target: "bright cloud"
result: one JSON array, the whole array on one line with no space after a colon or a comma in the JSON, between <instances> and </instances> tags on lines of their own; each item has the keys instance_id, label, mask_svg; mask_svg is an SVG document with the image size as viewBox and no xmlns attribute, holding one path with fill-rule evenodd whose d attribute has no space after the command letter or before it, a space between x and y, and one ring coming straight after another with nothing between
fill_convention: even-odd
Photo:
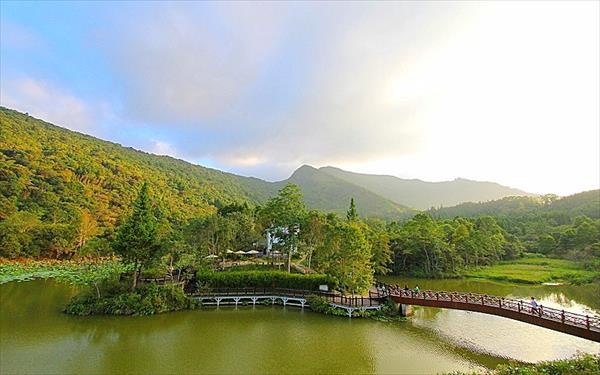
<instances>
[{"instance_id":1,"label":"bright cloud","mask_svg":"<svg viewBox=\"0 0 600 375\"><path fill-rule=\"evenodd\" d=\"M495 181L534 192L567 194L600 187L600 6L599 2L463 2L289 3L164 3L125 4L116 15L112 7L99 6L100 12L78 12L103 26L82 30L96 55L80 61L97 63L106 75L85 82L65 80L59 87L99 88L95 96L112 104L105 117L120 130L109 136L125 144L141 145L150 152L173 155L192 161L210 161L211 166L269 179L284 178L301 164L334 165L368 173L381 173L432 180L452 179L456 177ZM42 81L16 79L2 86L2 103L63 125L81 129L89 128L91 108L97 107ZM55 61L71 61L71 56L89 51L83 47ZM10 73L19 69L3 59ZM39 76L24 70L23 76Z\"/></svg>"},{"instance_id":2,"label":"bright cloud","mask_svg":"<svg viewBox=\"0 0 600 375\"><path fill-rule=\"evenodd\" d=\"M95 122L91 111L87 104L83 101L72 95L56 87L44 82L29 78L27 78L2 84L0 94L0 105L11 108L15 108L28 113L33 116L68 128L73 130L89 132L94 126Z\"/></svg>"}]
</instances>

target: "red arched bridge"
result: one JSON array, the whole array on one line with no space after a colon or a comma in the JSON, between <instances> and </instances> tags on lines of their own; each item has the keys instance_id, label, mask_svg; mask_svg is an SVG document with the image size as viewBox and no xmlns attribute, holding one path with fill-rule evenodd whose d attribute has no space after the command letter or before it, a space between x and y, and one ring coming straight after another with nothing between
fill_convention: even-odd
<instances>
[{"instance_id":1,"label":"red arched bridge","mask_svg":"<svg viewBox=\"0 0 600 375\"><path fill-rule=\"evenodd\" d=\"M390 285L379 283L375 286L379 295L388 297L400 304L464 310L478 312L505 317L569 334L595 341L600 342L600 316L578 314L539 305L535 308L521 300L479 294L460 292L432 291L421 291L417 293L409 289L403 289L396 285Z\"/></svg>"},{"instance_id":2,"label":"red arched bridge","mask_svg":"<svg viewBox=\"0 0 600 375\"><path fill-rule=\"evenodd\" d=\"M524 301L508 298L464 292L453 292L425 290L417 293L412 290L401 288L397 285L392 285L377 283L370 291L368 297L345 296L337 292L331 292L273 288L210 288L190 291L193 297L203 304L213 304L217 305L226 304L251 303L255 305L262 302L303 307L308 306L308 296L317 295L325 298L333 308L345 310L349 317L355 316L358 312L375 309L380 309L383 301L389 298L401 305L415 305L471 311L500 316L600 342L600 317L596 315L584 315L551 308L540 305L534 308Z\"/></svg>"}]
</instances>

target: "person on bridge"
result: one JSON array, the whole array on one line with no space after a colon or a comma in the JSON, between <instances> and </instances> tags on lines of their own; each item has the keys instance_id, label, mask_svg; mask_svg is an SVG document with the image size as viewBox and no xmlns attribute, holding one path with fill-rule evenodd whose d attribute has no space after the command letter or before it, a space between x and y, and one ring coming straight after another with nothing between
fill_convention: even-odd
<instances>
[{"instance_id":1,"label":"person on bridge","mask_svg":"<svg viewBox=\"0 0 600 375\"><path fill-rule=\"evenodd\" d=\"M414 294L418 295L420 290L418 285L416 285L414 289Z\"/></svg>"},{"instance_id":2,"label":"person on bridge","mask_svg":"<svg viewBox=\"0 0 600 375\"><path fill-rule=\"evenodd\" d=\"M530 301L531 311L532 314L537 314L538 310L538 304L534 297L532 296Z\"/></svg>"}]
</instances>

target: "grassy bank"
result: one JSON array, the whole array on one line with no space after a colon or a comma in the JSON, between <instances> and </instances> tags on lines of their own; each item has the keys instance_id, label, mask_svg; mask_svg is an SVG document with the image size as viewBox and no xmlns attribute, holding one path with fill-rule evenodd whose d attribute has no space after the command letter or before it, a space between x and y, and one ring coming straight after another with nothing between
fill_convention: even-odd
<instances>
[{"instance_id":1,"label":"grassy bank","mask_svg":"<svg viewBox=\"0 0 600 375\"><path fill-rule=\"evenodd\" d=\"M583 269L575 262L563 259L556 259L541 257L526 257L512 261L502 262L495 265L469 271L464 274L465 277L469 277L518 283L535 284L547 283L551 282L577 284L581 284L593 282L596 278L600 277L600 272L595 272Z\"/></svg>"},{"instance_id":2,"label":"grassy bank","mask_svg":"<svg viewBox=\"0 0 600 375\"><path fill-rule=\"evenodd\" d=\"M578 354L572 358L564 360L546 361L530 365L525 365L512 362L508 364L501 364L496 369L486 372L487 375L593 375L600 374L600 354ZM463 375L466 373L458 372L453 372L452 375Z\"/></svg>"}]
</instances>

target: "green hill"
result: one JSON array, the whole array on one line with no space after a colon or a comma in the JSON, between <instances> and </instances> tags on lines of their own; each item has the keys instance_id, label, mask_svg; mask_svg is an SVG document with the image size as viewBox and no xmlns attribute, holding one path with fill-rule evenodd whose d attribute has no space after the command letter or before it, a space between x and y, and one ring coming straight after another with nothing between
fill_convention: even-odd
<instances>
[{"instance_id":1,"label":"green hill","mask_svg":"<svg viewBox=\"0 0 600 375\"><path fill-rule=\"evenodd\" d=\"M399 204L418 209L428 209L432 207L453 206L463 202L473 202L488 201L509 196L529 196L533 195L520 190L504 186L496 183L475 181L464 179L456 179L452 181L438 182L427 182L416 179L402 179L394 176L353 173L332 167L323 167L318 170L330 175L362 187Z\"/></svg>"},{"instance_id":2,"label":"green hill","mask_svg":"<svg viewBox=\"0 0 600 375\"><path fill-rule=\"evenodd\" d=\"M147 180L161 205L164 214L176 221L213 212L219 203L248 202L256 203L265 200L275 192L270 183L258 179L242 177L216 170L195 165L166 156L157 156L61 128L18 112L0 107L0 214L2 219L16 210L31 212L43 220L62 221L69 218L80 209L88 210L98 221L101 227L111 227L129 206L143 180Z\"/></svg>"},{"instance_id":3,"label":"green hill","mask_svg":"<svg viewBox=\"0 0 600 375\"><path fill-rule=\"evenodd\" d=\"M18 211L30 212L42 221L67 222L80 215L82 210L89 212L103 229L111 228L129 207L142 180L147 180L161 207L162 213L175 223L214 212L218 205L236 202L263 203L288 182L294 182L301 186L307 204L310 208L342 213L347 209L351 196L356 199L360 213L365 216L388 218L397 218L409 210L364 189L335 178L309 167L302 167L287 180L273 183L255 178L244 177L196 165L166 156L157 156L62 128L0 106L0 221Z\"/></svg>"},{"instance_id":4,"label":"green hill","mask_svg":"<svg viewBox=\"0 0 600 375\"><path fill-rule=\"evenodd\" d=\"M330 175L310 166L304 165L294 172L291 177L286 180L276 183L280 188L289 182L299 185L304 193L306 203L310 207L315 207L327 211L335 212L339 214L345 214L352 196L357 203L357 210L360 216L376 216L381 218L394 219L402 218L413 215L415 211L406 207L393 202L366 189Z\"/></svg>"},{"instance_id":5,"label":"green hill","mask_svg":"<svg viewBox=\"0 0 600 375\"><path fill-rule=\"evenodd\" d=\"M583 215L593 218L600 218L600 190L593 190L561 198L554 196L532 197L508 197L501 199L487 202L477 203L470 202L464 203L451 207L445 207L437 209L432 209L429 211L434 217L443 218L450 218L458 216L469 217L483 216L487 215L494 216L510 216L517 217L535 214L541 214L573 218Z\"/></svg>"},{"instance_id":6,"label":"green hill","mask_svg":"<svg viewBox=\"0 0 600 375\"><path fill-rule=\"evenodd\" d=\"M175 222L214 212L218 204L239 203L261 204L271 197L289 181L301 186L307 205L311 208L343 214L351 197L355 198L359 213L363 216L398 219L411 215L415 212L407 207L425 208L442 205L449 206L458 201L477 201L488 200L507 195L527 195L523 192L492 183L463 180L435 183L347 172L333 167L315 168L303 165L286 180L272 183L260 179L240 176L196 165L166 156L158 156L61 128L10 109L0 107L0 221L18 211L30 212L42 221L61 222L70 220L83 210L92 214L102 228L111 228L129 207L141 181L147 180L160 203L162 213ZM495 215L500 210L527 210L540 204L540 197L510 197L500 201L480 204L470 203L435 211L437 215L446 216L488 214ZM598 199L598 194L587 192L571 199L582 204L569 206L562 200L554 201L553 206L597 217L597 207L588 204L589 197Z\"/></svg>"}]
</instances>

